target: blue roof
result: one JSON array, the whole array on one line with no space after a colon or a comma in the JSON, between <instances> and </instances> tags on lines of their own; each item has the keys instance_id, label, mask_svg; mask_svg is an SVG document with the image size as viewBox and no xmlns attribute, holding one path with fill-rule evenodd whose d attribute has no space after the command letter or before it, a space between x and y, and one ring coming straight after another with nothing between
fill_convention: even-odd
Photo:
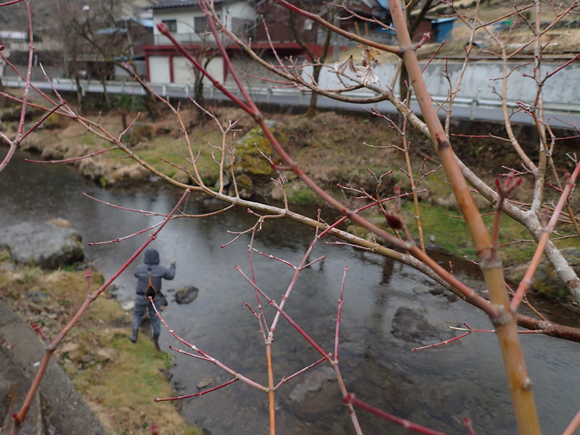
<instances>
[{"instance_id":1,"label":"blue roof","mask_svg":"<svg viewBox=\"0 0 580 435\"><path fill-rule=\"evenodd\" d=\"M153 28L154 24L154 23L153 19L143 19L137 21L143 26L149 28Z\"/></svg>"},{"instance_id":2,"label":"blue roof","mask_svg":"<svg viewBox=\"0 0 580 435\"><path fill-rule=\"evenodd\" d=\"M381 7L383 7L385 9L390 10L389 7L388 1L386 0L377 0Z\"/></svg>"},{"instance_id":3,"label":"blue roof","mask_svg":"<svg viewBox=\"0 0 580 435\"><path fill-rule=\"evenodd\" d=\"M96 34L107 34L122 33L126 33L128 29L124 28L111 27L109 28L102 29L97 31Z\"/></svg>"},{"instance_id":4,"label":"blue roof","mask_svg":"<svg viewBox=\"0 0 580 435\"><path fill-rule=\"evenodd\" d=\"M457 17L453 17L449 18L443 18L430 21L434 24L440 24L452 21L457 20Z\"/></svg>"}]
</instances>

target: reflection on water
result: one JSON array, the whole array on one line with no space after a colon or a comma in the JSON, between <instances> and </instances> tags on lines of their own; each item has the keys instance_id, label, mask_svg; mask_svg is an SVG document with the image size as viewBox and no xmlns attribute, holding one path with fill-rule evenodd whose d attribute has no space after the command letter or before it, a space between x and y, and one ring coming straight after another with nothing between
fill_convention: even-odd
<instances>
[{"instance_id":1,"label":"reflection on water","mask_svg":"<svg viewBox=\"0 0 580 435\"><path fill-rule=\"evenodd\" d=\"M324 254L328 258L301 272L286 310L325 350L333 348L337 304L344 266L348 266L341 332L341 368L349 390L378 407L433 428L452 433L464 433L463 418L469 415L479 433L512 434L516 430L497 343L493 334L475 334L449 346L413 353L414 344L397 339L391 332L394 313L403 305L424 316L435 329L466 322L475 328L489 328L486 317L461 301L452 302L426 278L412 269L370 253L319 243L315 246L310 261ZM257 321L243 305L244 301L256 308L254 292L233 266L238 265L249 275L248 235L224 249L219 247L235 237L226 231L244 231L255 223L256 217L240 209L205 219L171 222L154 243L166 264L174 255L177 261L176 280L165 284L165 289L194 285L201 290L194 304L181 306L171 302L164 316L175 332L238 372L266 385L264 346ZM108 276L144 241L145 235L120 243L86 247L87 242L110 240L138 231L162 219L106 207L83 196L82 192L127 208L169 212L180 193L160 184L118 189L103 190L79 178L74 169L66 166L25 165L16 158L0 176L1 226L27 220L44 220L58 216L69 220L82 234L87 258ZM561 433L578 409L580 387L578 345L535 335L521 338L536 392L536 399L544 429L549 433ZM181 403L182 413L189 421L202 425L213 434L267 434L267 396L239 382L219 391ZM319 399L306 405L290 402L288 393L305 378L297 378L278 389L277 415L280 434L345 434L354 432L340 400L336 383L323 384ZM289 221L267 220L255 243L256 248L297 265L312 241L312 231ZM278 326L273 351L275 377L289 376L320 357L283 319ZM178 394L194 393L199 380L212 378L215 386L232 378L212 364L178 355L171 380ZM254 268L257 284L272 297L279 298L291 281L294 270L278 261L254 254ZM361 411L358 415L367 434L384 433L397 434L406 432ZM481 289L478 273L468 264L456 260L456 274ZM132 268L121 275L118 284L129 299L135 286ZM212 205L191 197L186 205L188 213L203 213ZM163 349L176 342L164 330L161 339ZM267 320L273 319L274 311L265 306Z\"/></svg>"}]
</instances>

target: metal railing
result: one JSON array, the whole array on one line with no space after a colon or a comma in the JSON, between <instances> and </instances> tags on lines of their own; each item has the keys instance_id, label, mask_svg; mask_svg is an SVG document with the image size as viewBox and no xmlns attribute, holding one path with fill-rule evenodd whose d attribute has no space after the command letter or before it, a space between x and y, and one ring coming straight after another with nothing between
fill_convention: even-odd
<instances>
[{"instance_id":1,"label":"metal railing","mask_svg":"<svg viewBox=\"0 0 580 435\"><path fill-rule=\"evenodd\" d=\"M179 42L183 44L201 44L205 42L215 42L213 35L208 35L204 34L203 36L197 33L172 33L172 36ZM171 41L167 37L163 35L154 35L154 45L173 45Z\"/></svg>"},{"instance_id":2,"label":"metal railing","mask_svg":"<svg viewBox=\"0 0 580 435\"><path fill-rule=\"evenodd\" d=\"M288 98L288 104L301 105L308 103L308 94L295 88L279 88L268 85L260 87L250 87L248 90L253 97L262 102L272 103L281 98ZM476 97L457 97L453 104L457 106L470 108L469 120L482 117L476 116L476 109L501 109L502 104L499 99L495 100ZM149 82L149 86L162 97L177 97L184 96L184 92L190 95L194 84L160 83ZM146 95L141 85L130 79L107 81L107 92L112 94L121 93L140 95ZM41 81L32 83L39 89L49 90L53 87L59 91L77 92L75 80L69 79L60 79L54 78L51 82ZM543 106L545 111L558 114L573 113L580 113L580 105L548 103ZM81 91L83 95L87 93L103 93L103 87L101 83L93 80L81 80ZM25 83L21 78L16 79L3 77L3 85L7 87L18 88L24 87ZM205 88L205 94L211 99L224 99L223 94L211 87ZM376 95L370 91L358 90L344 95L355 97L371 97ZM240 95L239 89L234 84L226 84L225 88L236 95ZM445 102L449 96L432 96L433 100L438 103ZM508 108L516 108L520 105L515 101L507 101ZM335 106L339 106L338 100Z\"/></svg>"}]
</instances>

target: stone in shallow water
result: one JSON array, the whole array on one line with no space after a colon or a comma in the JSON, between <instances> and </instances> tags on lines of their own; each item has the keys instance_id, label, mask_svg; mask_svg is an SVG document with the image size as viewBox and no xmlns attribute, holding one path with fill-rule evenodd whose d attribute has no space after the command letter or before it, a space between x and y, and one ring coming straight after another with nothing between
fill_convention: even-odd
<instances>
[{"instance_id":1,"label":"stone in shallow water","mask_svg":"<svg viewBox=\"0 0 580 435\"><path fill-rule=\"evenodd\" d=\"M15 263L39 266L48 269L54 269L72 264L83 260L84 256L82 244L82 238L78 232L72 229L48 223L38 223L24 222L0 230L0 247L8 247L12 259Z\"/></svg>"},{"instance_id":2,"label":"stone in shallow water","mask_svg":"<svg viewBox=\"0 0 580 435\"><path fill-rule=\"evenodd\" d=\"M124 311L131 311L133 308L134 310L135 303L133 300L127 300L120 303L121 307Z\"/></svg>"},{"instance_id":3,"label":"stone in shallow water","mask_svg":"<svg viewBox=\"0 0 580 435\"><path fill-rule=\"evenodd\" d=\"M176 291L175 294L175 301L179 304L188 304L194 301L197 297L199 292L198 288L192 286L188 286L183 288Z\"/></svg>"},{"instance_id":4,"label":"stone in shallow water","mask_svg":"<svg viewBox=\"0 0 580 435\"><path fill-rule=\"evenodd\" d=\"M342 407L340 390L334 383L336 380L336 375L333 368L326 366L319 366L308 371L298 377L299 383L295 385L288 395L286 401L286 405L287 411L302 419L309 421L315 421L324 415L333 414Z\"/></svg>"},{"instance_id":5,"label":"stone in shallow water","mask_svg":"<svg viewBox=\"0 0 580 435\"><path fill-rule=\"evenodd\" d=\"M408 307L402 306L397 309L391 326L391 331L394 336L405 341L419 343L423 345L434 343L442 340L441 335L445 336L444 340L453 337L452 333L440 331L437 327L428 323L425 317Z\"/></svg>"},{"instance_id":6,"label":"stone in shallow water","mask_svg":"<svg viewBox=\"0 0 580 435\"><path fill-rule=\"evenodd\" d=\"M214 383L214 379L210 378L203 378L205 379L201 379L196 385L198 389L202 389L207 387Z\"/></svg>"}]
</instances>

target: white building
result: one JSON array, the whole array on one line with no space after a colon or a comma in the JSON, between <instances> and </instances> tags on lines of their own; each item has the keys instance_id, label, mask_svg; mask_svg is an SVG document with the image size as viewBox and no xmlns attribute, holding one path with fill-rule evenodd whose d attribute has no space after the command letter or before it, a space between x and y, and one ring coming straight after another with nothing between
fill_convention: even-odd
<instances>
[{"instance_id":1,"label":"white building","mask_svg":"<svg viewBox=\"0 0 580 435\"><path fill-rule=\"evenodd\" d=\"M157 28L157 24L163 23L167 26L176 40L181 43L197 58L214 54L217 47L204 13L196 0L177 1L173 0L166 0L153 7L154 35L154 45L145 47L148 81L156 83L176 83L189 84L194 82L193 66ZM241 0L214 0L214 7L221 21L235 34L246 33L252 30L256 19L256 12L252 2ZM208 66L208 71L218 80L223 79L223 61L220 55L213 57ZM231 45L230 40L223 39L226 46Z\"/></svg>"}]
</instances>

